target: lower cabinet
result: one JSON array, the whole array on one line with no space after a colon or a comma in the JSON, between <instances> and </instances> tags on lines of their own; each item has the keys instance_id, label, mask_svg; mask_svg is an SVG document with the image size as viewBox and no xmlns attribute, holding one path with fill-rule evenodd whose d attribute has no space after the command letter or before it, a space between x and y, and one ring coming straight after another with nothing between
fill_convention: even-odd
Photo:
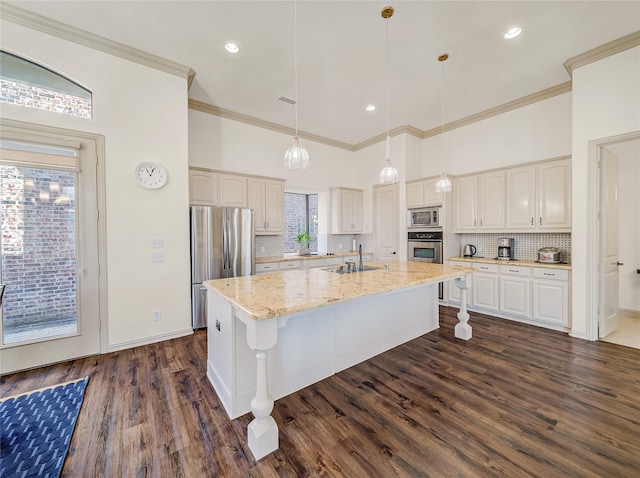
<instances>
[{"instance_id":1,"label":"lower cabinet","mask_svg":"<svg viewBox=\"0 0 640 478\"><path fill-rule=\"evenodd\" d=\"M547 322L552 324L566 326L569 322L569 306L568 302L569 290L569 275L567 270L560 270L537 268L533 268L532 294L533 300L532 315L532 319Z\"/></svg>"},{"instance_id":2,"label":"lower cabinet","mask_svg":"<svg viewBox=\"0 0 640 478\"><path fill-rule=\"evenodd\" d=\"M502 317L556 329L563 330L569 327L570 319L569 299L570 283L570 271L565 269L477 263L451 261L449 264L475 268L478 271L472 274L472 280L467 282L469 308L479 312L493 314ZM456 305L460 303L460 290L454 285L454 281L448 281L447 302Z\"/></svg>"}]
</instances>

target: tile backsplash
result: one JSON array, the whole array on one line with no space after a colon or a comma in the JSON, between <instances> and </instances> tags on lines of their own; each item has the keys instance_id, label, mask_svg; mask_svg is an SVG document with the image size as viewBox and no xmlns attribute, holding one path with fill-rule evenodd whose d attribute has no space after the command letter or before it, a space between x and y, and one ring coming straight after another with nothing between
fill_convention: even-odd
<instances>
[{"instance_id":1,"label":"tile backsplash","mask_svg":"<svg viewBox=\"0 0 640 478\"><path fill-rule=\"evenodd\" d=\"M498 251L497 240L500 238L510 238L514 239L514 251L513 258L520 260L537 260L537 250L543 247L555 247L560 249L560 261L571 263L571 233L517 234L495 233L497 234L460 234L461 245L470 244L474 245L477 249L476 256L491 258L496 257Z\"/></svg>"}]
</instances>

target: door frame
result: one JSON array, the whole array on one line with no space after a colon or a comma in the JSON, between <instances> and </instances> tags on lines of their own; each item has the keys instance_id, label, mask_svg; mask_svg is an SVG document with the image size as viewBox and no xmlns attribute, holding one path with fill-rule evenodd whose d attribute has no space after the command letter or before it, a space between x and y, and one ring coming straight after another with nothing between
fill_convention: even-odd
<instances>
[{"instance_id":1,"label":"door frame","mask_svg":"<svg viewBox=\"0 0 640 478\"><path fill-rule=\"evenodd\" d=\"M592 341L599 340L598 328L601 309L600 299L602 286L599 268L602 243L601 234L601 223L599 216L601 209L601 198L602 176L600 172L600 163L603 149L614 144L633 140L640 139L640 130L591 141L588 146L589 175L588 180L587 225L586 229L587 233L587 262L586 266L587 276L587 291L594 291L598 293L587 294L587 308L586 339Z\"/></svg>"},{"instance_id":2,"label":"door frame","mask_svg":"<svg viewBox=\"0 0 640 478\"><path fill-rule=\"evenodd\" d=\"M19 134L34 135L42 137L58 138L63 137L76 139L95 149L97 161L96 168L96 183L97 225L98 284L99 346L101 354L108 352L108 328L107 273L106 208L105 153L105 139L103 135L86 132L26 122L8 119L0 117L0 130Z\"/></svg>"}]
</instances>

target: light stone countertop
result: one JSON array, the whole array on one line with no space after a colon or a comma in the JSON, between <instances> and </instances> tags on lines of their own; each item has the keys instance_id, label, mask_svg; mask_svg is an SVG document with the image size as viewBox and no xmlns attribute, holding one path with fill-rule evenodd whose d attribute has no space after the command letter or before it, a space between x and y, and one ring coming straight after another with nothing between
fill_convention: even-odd
<instances>
[{"instance_id":1,"label":"light stone countertop","mask_svg":"<svg viewBox=\"0 0 640 478\"><path fill-rule=\"evenodd\" d=\"M256 257L256 264L261 263L266 263L281 262L301 260L309 260L331 258L336 258L356 256L358 255L358 251L350 251L346 252L343 252L331 254L317 254L301 256L293 253L282 256L260 257ZM373 255L373 252L363 252L363 255Z\"/></svg>"},{"instance_id":2,"label":"light stone countertop","mask_svg":"<svg viewBox=\"0 0 640 478\"><path fill-rule=\"evenodd\" d=\"M380 269L348 274L340 274L329 271L325 268L302 269L258 275L213 280L204 282L206 287L219 293L231 303L246 313L249 318L256 320L262 320L315 309L347 301L455 278L464 274L476 272L472 268L415 262L391 261L389 270L385 270L383 261L367 263L367 267L376 267Z\"/></svg>"},{"instance_id":3,"label":"light stone countertop","mask_svg":"<svg viewBox=\"0 0 640 478\"><path fill-rule=\"evenodd\" d=\"M534 261L517 260L505 261L492 258L470 257L448 257L447 261L478 263L483 263L505 265L509 265L533 267L551 268L558 269L571 270L572 268L571 263L561 263L555 264L545 263L541 263Z\"/></svg>"}]
</instances>

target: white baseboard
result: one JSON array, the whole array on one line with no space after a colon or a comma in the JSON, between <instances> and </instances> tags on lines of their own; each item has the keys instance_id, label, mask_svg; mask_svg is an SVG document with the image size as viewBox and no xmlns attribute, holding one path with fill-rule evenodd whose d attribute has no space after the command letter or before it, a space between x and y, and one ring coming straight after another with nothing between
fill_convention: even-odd
<instances>
[{"instance_id":1,"label":"white baseboard","mask_svg":"<svg viewBox=\"0 0 640 478\"><path fill-rule=\"evenodd\" d=\"M136 347L150 344L178 338L193 334L193 328L188 328L163 334L156 335L140 339L113 344L109 344L107 352L112 352Z\"/></svg>"},{"instance_id":2,"label":"white baseboard","mask_svg":"<svg viewBox=\"0 0 640 478\"><path fill-rule=\"evenodd\" d=\"M640 311L636 310L628 309L624 309L620 308L619 311L619 316L622 316L640 320Z\"/></svg>"}]
</instances>

